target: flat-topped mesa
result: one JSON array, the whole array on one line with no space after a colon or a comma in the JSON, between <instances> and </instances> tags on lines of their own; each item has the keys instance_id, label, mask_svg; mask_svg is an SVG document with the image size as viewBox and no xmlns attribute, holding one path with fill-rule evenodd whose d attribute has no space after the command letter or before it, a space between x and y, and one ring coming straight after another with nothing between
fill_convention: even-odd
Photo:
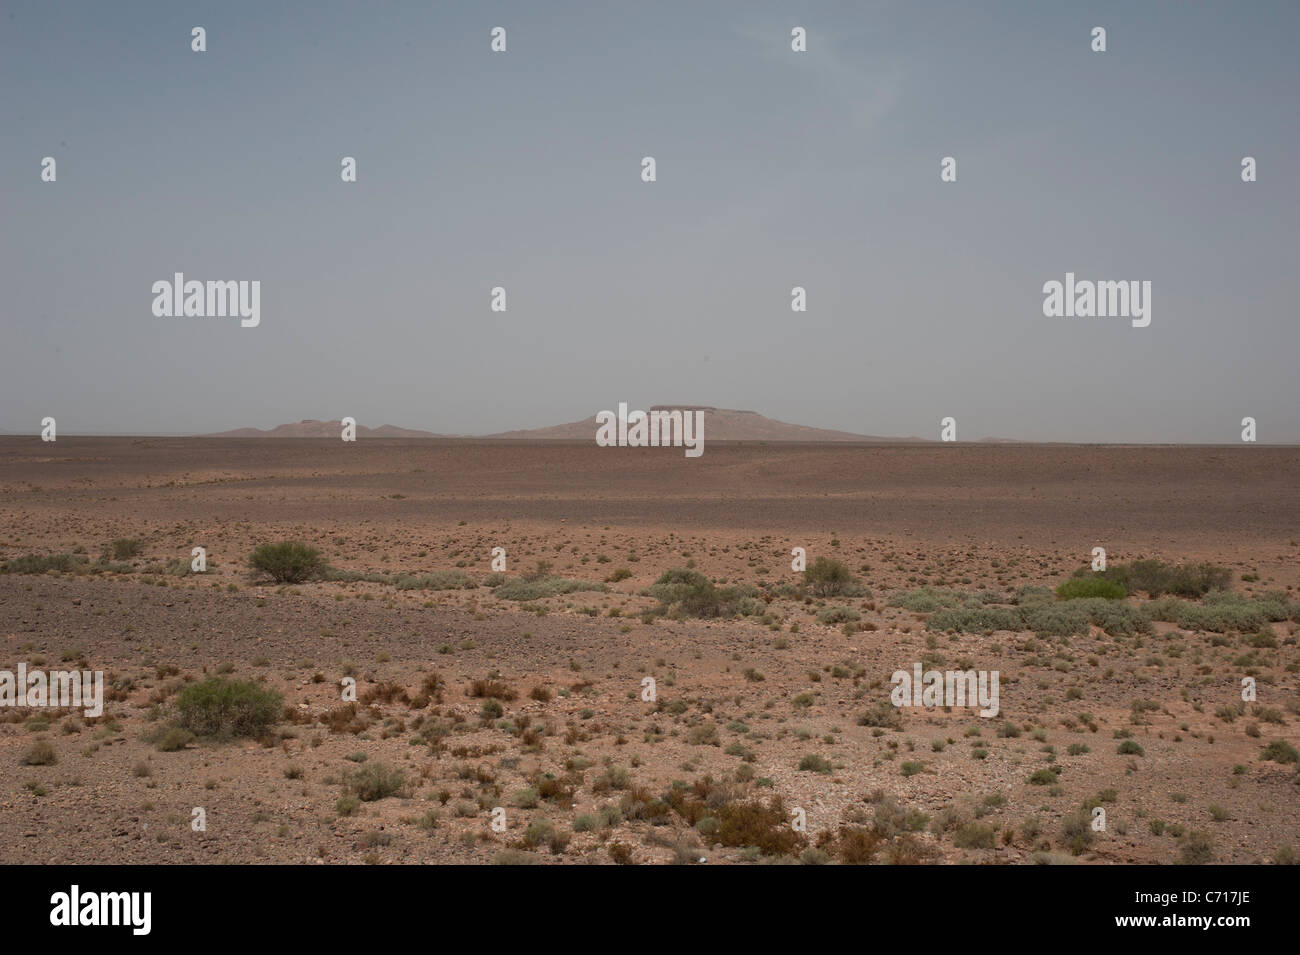
<instances>
[{"instance_id":1,"label":"flat-topped mesa","mask_svg":"<svg viewBox=\"0 0 1300 955\"><path fill-rule=\"evenodd\" d=\"M650 411L692 411L721 412L729 414L740 414L757 415L756 411L736 409L723 409L713 406L682 404L662 404L650 406Z\"/></svg>"},{"instance_id":2,"label":"flat-topped mesa","mask_svg":"<svg viewBox=\"0 0 1300 955\"><path fill-rule=\"evenodd\" d=\"M657 408L650 411L630 410L626 402L619 402L616 411L602 410L595 415L595 442L602 447L683 447L688 458L700 457L704 449L704 409Z\"/></svg>"}]
</instances>

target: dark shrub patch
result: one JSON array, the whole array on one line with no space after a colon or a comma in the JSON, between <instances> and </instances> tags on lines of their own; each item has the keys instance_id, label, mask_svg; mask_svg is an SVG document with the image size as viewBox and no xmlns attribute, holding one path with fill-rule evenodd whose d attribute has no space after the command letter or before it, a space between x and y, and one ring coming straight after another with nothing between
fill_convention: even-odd
<instances>
[{"instance_id":1,"label":"dark shrub patch","mask_svg":"<svg viewBox=\"0 0 1300 955\"><path fill-rule=\"evenodd\" d=\"M285 541L259 546L250 557L250 566L266 574L278 583L299 583L320 575L327 567L319 550L298 542Z\"/></svg>"},{"instance_id":2,"label":"dark shrub patch","mask_svg":"<svg viewBox=\"0 0 1300 955\"><path fill-rule=\"evenodd\" d=\"M1056 592L1057 597L1063 600L1095 597L1109 599L1123 599L1128 595L1124 585L1119 582L1096 577L1077 577L1058 585Z\"/></svg>"},{"instance_id":3,"label":"dark shrub patch","mask_svg":"<svg viewBox=\"0 0 1300 955\"><path fill-rule=\"evenodd\" d=\"M802 834L793 830L782 800L777 796L767 806L758 800L732 803L719 808L716 813L719 823L715 837L718 842L727 846L755 846L765 855L786 855L804 847L806 840Z\"/></svg>"},{"instance_id":4,"label":"dark shrub patch","mask_svg":"<svg viewBox=\"0 0 1300 955\"><path fill-rule=\"evenodd\" d=\"M281 695L251 682L229 680L219 677L211 677L205 681L185 687L177 696L176 705L179 726L199 736L238 737L259 736L266 732L277 720L282 702Z\"/></svg>"}]
</instances>

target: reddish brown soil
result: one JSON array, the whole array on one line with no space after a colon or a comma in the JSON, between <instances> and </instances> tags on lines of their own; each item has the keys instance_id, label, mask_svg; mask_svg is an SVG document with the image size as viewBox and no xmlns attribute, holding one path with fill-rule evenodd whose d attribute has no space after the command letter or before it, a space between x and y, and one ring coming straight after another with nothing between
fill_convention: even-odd
<instances>
[{"instance_id":1,"label":"reddish brown soil","mask_svg":"<svg viewBox=\"0 0 1300 955\"><path fill-rule=\"evenodd\" d=\"M930 816L922 832L883 843L875 860L1165 862L1180 858L1180 829L1207 832L1217 861L1256 863L1300 845L1296 767L1259 759L1265 742L1300 744L1295 622L1273 623L1277 645L1238 665L1252 635L1181 632L1164 623L1139 642L1094 631L1068 640L1035 640L1033 633L929 634L923 615L889 605L898 593L925 584L1002 592L1063 581L1101 544L1113 563L1144 557L1223 564L1242 594L1295 590L1300 580L1300 448L1203 447L710 445L699 460L672 449L424 440L61 439L0 438L0 559L83 551L93 561L114 538L139 538L144 552L110 574L0 574L0 665L101 668L123 688L100 721L0 708L0 862L476 861L607 862L707 858L709 865L755 857L650 806L674 784L712 778L716 804L777 796L807 812L807 845L884 817L889 801ZM790 548L843 560L871 594L824 601L861 614L857 632L816 622L821 602L774 597L765 620L641 620L657 601L640 593L666 569L691 565L719 583L795 584ZM309 542L341 570L391 574L459 570L481 582L495 546L506 548L511 578L544 560L555 574L598 583L627 568L604 592L576 592L524 603L497 598L487 586L447 591L399 590L390 583L314 582L284 587L251 578L246 558L258 544L284 539ZM281 691L289 718L263 740L201 741L164 753L145 738L169 721L178 688L221 669ZM903 709L900 730L857 725L861 714L889 696L889 674L930 654L1002 674L1001 714L989 721L968 710ZM431 671L445 682L441 700L378 703L335 732L320 719L341 704L339 680L354 671L361 692L394 682L414 697ZM405 772L401 792L338 815L347 773L380 763ZM1076 858L1059 835L1063 818L1106 789L1108 827ZM522 844L530 824L543 817L559 832L622 802L622 821L574 834L562 852ZM495 672L518 696L503 702L505 723L484 719L470 684ZM156 571L204 545L212 565L206 575L170 576ZM1259 707L1225 723L1247 669L1259 679ZM993 827L995 848L962 848L955 834L978 823ZM517 805L549 773L573 795ZM53 765L24 765L24 754L42 738L56 749ZM1056 786L1030 785L1030 774L1051 764L1064 767ZM451 729L435 746L416 737L435 719ZM643 676L656 678L660 707L639 700ZM1142 757L1116 753L1122 730L1142 744ZM798 769L807 754L828 759L830 773ZM509 829L493 833L488 813L504 806ZM207 809L207 832L191 831L192 808ZM1157 704L1134 717L1135 699Z\"/></svg>"}]
</instances>

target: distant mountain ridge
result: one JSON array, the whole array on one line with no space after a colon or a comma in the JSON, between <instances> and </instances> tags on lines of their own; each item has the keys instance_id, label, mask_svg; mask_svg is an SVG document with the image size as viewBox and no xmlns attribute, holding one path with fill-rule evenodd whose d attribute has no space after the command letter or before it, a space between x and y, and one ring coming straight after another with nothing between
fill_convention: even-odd
<instances>
[{"instance_id":1,"label":"distant mountain ridge","mask_svg":"<svg viewBox=\"0 0 1300 955\"><path fill-rule=\"evenodd\" d=\"M867 435L782 422L749 410L726 409L703 405L665 404L650 406L649 411L702 411L704 415L704 441L884 443L934 443L934 439ZM596 416L594 412L590 417L579 421L530 429L520 429L484 435L453 435L400 427L388 424L372 427L358 423L356 429L357 438L476 438L486 440L527 440L582 441L594 440L597 431ZM199 436L225 438L291 438L338 439L342 431L341 420L325 421L305 418L300 422L282 424L269 429L241 428ZM983 443L1018 443L1013 439L986 437L977 440Z\"/></svg>"},{"instance_id":2,"label":"distant mountain ridge","mask_svg":"<svg viewBox=\"0 0 1300 955\"><path fill-rule=\"evenodd\" d=\"M298 438L340 438L343 428L341 420L325 421L313 419L305 419L296 423L282 424L269 429L243 428L202 435L206 437L239 438L243 437ZM449 436L420 430L404 428L387 424L376 427L368 427L359 423L356 427L357 438L440 438Z\"/></svg>"},{"instance_id":3,"label":"distant mountain ridge","mask_svg":"<svg viewBox=\"0 0 1300 955\"><path fill-rule=\"evenodd\" d=\"M704 415L704 441L755 441L870 442L918 442L922 439L912 437L902 438L879 437L782 422L749 410L724 409L711 406L682 404L662 404L641 410L658 411L702 411ZM590 417L579 421L546 427L508 431L484 436L491 439L540 440L593 440L597 427L595 413Z\"/></svg>"},{"instance_id":4,"label":"distant mountain ridge","mask_svg":"<svg viewBox=\"0 0 1300 955\"><path fill-rule=\"evenodd\" d=\"M926 440L914 437L887 437L866 435L777 421L750 410L723 409L712 406L688 404L660 404L650 406L649 411L703 411L705 441L836 442L907 442L922 443ZM530 429L520 429L478 436L443 434L385 424L374 428L357 423L356 432L358 438L432 438L475 437L487 440L533 440L578 441L594 440L597 428L594 412L590 417L579 421ZM343 430L341 420L305 419L299 422L282 424L268 429L246 427L202 435L202 437L237 438L292 438L337 439Z\"/></svg>"}]
</instances>

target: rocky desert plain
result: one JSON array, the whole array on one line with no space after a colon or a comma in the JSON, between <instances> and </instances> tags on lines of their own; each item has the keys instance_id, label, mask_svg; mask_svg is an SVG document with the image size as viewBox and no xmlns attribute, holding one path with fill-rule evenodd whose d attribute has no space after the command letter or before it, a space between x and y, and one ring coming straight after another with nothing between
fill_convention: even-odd
<instances>
[{"instance_id":1,"label":"rocky desert plain","mask_svg":"<svg viewBox=\"0 0 1300 955\"><path fill-rule=\"evenodd\" d=\"M108 698L99 717L78 709L0 708L0 860L6 863L585 864L1288 864L1300 853L1300 652L1300 447L715 442L696 460L676 449L600 448L588 442L396 438L90 438L0 437L0 668L103 670ZM975 707L893 706L891 674L923 669L998 672L999 713L984 718ZM303 580L277 580L252 565L257 548L293 541L317 552ZM1094 547L1106 548L1108 572L1089 570ZM207 569L193 572L193 548L204 548ZM793 569L797 547L815 573Z\"/></svg>"}]
</instances>

